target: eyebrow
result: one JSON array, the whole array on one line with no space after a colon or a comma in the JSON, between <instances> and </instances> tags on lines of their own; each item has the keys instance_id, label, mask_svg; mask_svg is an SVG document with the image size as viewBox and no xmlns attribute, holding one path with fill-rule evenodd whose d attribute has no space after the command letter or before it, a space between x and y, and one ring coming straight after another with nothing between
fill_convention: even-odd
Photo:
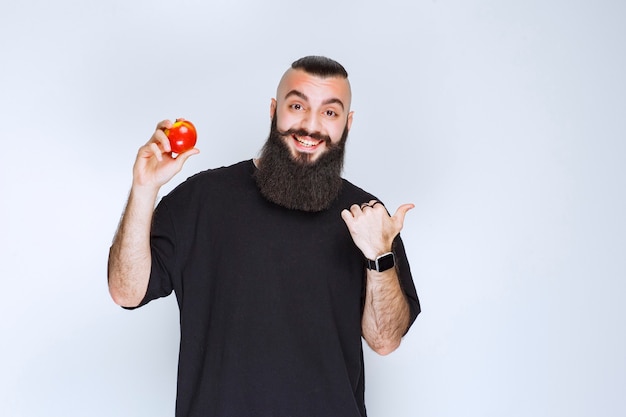
<instances>
[{"instance_id":1,"label":"eyebrow","mask_svg":"<svg viewBox=\"0 0 626 417\"><path fill-rule=\"evenodd\" d=\"M307 96L303 93L295 89L290 91L285 95L285 99L286 99L292 96L296 96L308 102L309 100L308 96ZM322 103L322 105L335 104L339 104L343 110L344 109L345 109L343 102L338 98L333 97L325 100Z\"/></svg>"}]
</instances>

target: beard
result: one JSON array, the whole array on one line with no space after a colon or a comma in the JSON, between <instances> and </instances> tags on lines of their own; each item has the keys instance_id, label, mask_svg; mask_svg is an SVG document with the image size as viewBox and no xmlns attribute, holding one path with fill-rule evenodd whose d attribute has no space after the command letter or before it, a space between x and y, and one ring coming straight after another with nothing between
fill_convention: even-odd
<instances>
[{"instance_id":1,"label":"beard","mask_svg":"<svg viewBox=\"0 0 626 417\"><path fill-rule=\"evenodd\" d=\"M342 183L341 173L343 168L346 141L348 134L347 124L338 143L333 144L328 136L292 129L281 133L277 127L275 114L271 123L270 134L261 152L259 168L255 171L255 179L262 195L268 200L274 203L287 208L309 212L317 212L327 209L337 197L341 189ZM294 157L283 139L291 140L291 135L302 136L308 136L325 141L326 151L315 160L311 161L311 155L304 153L299 153Z\"/></svg>"}]
</instances>

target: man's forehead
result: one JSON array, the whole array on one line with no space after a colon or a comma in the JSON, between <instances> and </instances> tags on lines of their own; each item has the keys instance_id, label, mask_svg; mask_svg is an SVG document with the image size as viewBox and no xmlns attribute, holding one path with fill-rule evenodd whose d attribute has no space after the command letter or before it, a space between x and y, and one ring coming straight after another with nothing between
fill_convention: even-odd
<instances>
[{"instance_id":1,"label":"man's forehead","mask_svg":"<svg viewBox=\"0 0 626 417\"><path fill-rule=\"evenodd\" d=\"M277 89L277 100L285 99L286 95L295 90L303 92L302 90L314 90L322 95L335 96L349 103L351 99L351 90L349 80L340 76L322 77L308 73L300 69L293 69L291 68L286 71L281 79Z\"/></svg>"}]
</instances>

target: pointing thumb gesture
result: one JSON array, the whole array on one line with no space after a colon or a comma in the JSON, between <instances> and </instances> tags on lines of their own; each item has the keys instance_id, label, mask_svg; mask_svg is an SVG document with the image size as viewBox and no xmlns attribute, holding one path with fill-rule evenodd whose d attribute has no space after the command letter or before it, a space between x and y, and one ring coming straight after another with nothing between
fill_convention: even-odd
<instances>
[{"instance_id":1,"label":"pointing thumb gesture","mask_svg":"<svg viewBox=\"0 0 626 417\"><path fill-rule=\"evenodd\" d=\"M405 217L409 210L413 209L416 205L408 203L410 204L404 204L399 207L391 218L394 223L396 224L397 228L397 232L396 234L400 232L403 227L403 225Z\"/></svg>"},{"instance_id":2,"label":"pointing thumb gesture","mask_svg":"<svg viewBox=\"0 0 626 417\"><path fill-rule=\"evenodd\" d=\"M404 204L399 207L393 216L390 216L383 204L376 200L372 200L360 205L354 204L348 209L342 211L341 215L348 228L354 242L366 258L373 259L382 254L391 251L393 241L400 232L403 227L404 220L407 212L415 207L414 204Z\"/></svg>"}]
</instances>

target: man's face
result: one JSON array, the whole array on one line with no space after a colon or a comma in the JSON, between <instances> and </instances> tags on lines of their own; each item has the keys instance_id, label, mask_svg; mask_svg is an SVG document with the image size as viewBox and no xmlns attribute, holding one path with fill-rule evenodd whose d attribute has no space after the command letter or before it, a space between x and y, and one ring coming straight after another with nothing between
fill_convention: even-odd
<instances>
[{"instance_id":1,"label":"man's face","mask_svg":"<svg viewBox=\"0 0 626 417\"><path fill-rule=\"evenodd\" d=\"M272 99L270 111L271 117L276 117L276 126L291 154L294 159L314 162L333 144L339 143L345 130L350 128L353 114L350 110L351 98L350 86L348 80L340 77L331 77L323 78L309 74L301 70L289 69L283 77L278 87L276 99Z\"/></svg>"}]
</instances>

